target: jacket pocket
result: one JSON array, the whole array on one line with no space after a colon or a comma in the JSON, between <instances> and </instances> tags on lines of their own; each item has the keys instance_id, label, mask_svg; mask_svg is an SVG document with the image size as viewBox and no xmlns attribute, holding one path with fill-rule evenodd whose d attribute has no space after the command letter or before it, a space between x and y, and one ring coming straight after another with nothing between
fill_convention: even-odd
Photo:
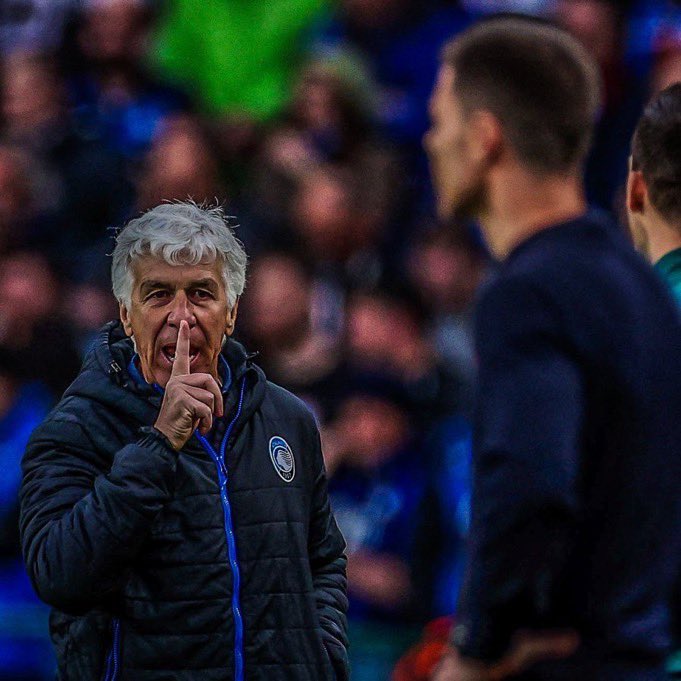
<instances>
[{"instance_id":1,"label":"jacket pocket","mask_svg":"<svg viewBox=\"0 0 681 681\"><path fill-rule=\"evenodd\" d=\"M119 678L120 660L120 620L117 618L112 618L111 623L111 636L101 681L115 681Z\"/></svg>"}]
</instances>

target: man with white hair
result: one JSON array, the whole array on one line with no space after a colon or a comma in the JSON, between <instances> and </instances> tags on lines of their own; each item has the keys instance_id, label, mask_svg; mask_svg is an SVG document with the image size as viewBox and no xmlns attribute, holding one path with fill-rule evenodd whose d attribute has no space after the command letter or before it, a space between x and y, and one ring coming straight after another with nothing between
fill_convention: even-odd
<instances>
[{"instance_id":1,"label":"man with white hair","mask_svg":"<svg viewBox=\"0 0 681 681\"><path fill-rule=\"evenodd\" d=\"M122 321L107 324L78 376L54 411L34 433L24 456L21 498L22 547L28 572L40 597L53 607L50 625L59 665L59 679L104 681L347 679L345 545L329 507L319 436L312 415L296 397L269 382L240 345L231 339L245 280L246 255L219 208L201 208L190 202L158 206L130 222L119 234L113 256L112 279Z\"/></svg>"}]
</instances>

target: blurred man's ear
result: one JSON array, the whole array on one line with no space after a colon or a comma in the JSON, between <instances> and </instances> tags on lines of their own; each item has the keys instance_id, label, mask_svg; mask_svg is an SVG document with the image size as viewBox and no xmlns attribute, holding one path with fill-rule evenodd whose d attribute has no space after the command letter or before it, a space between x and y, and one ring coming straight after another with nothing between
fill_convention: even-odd
<instances>
[{"instance_id":1,"label":"blurred man's ear","mask_svg":"<svg viewBox=\"0 0 681 681\"><path fill-rule=\"evenodd\" d=\"M127 307L123 303L119 303L119 313L121 322L123 326L125 332L128 337L131 337L133 334L132 326L130 321L129 313Z\"/></svg>"},{"instance_id":2,"label":"blurred man's ear","mask_svg":"<svg viewBox=\"0 0 681 681\"><path fill-rule=\"evenodd\" d=\"M647 185L640 171L630 169L627 180L626 197L627 207L630 212L635 214L639 214L644 212L648 197Z\"/></svg>"},{"instance_id":3,"label":"blurred man's ear","mask_svg":"<svg viewBox=\"0 0 681 681\"><path fill-rule=\"evenodd\" d=\"M504 138L501 123L491 112L483 110L477 110L470 114L468 130L472 156L477 161L491 166L501 156L504 145Z\"/></svg>"}]
</instances>

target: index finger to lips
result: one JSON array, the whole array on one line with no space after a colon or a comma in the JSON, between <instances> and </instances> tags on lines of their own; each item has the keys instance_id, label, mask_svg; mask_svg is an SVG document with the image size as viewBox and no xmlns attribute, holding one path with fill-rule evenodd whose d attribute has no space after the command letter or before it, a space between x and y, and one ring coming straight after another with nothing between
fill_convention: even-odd
<instances>
[{"instance_id":1,"label":"index finger to lips","mask_svg":"<svg viewBox=\"0 0 681 681\"><path fill-rule=\"evenodd\" d=\"M176 343L175 356L171 373L171 376L176 376L185 375L190 373L190 332L188 323L184 320L181 320Z\"/></svg>"}]
</instances>

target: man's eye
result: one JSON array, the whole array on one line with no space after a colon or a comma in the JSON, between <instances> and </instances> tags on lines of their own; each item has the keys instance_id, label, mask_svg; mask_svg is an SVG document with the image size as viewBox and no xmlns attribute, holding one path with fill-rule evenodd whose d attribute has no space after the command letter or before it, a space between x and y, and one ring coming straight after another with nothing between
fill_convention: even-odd
<instances>
[{"instance_id":1,"label":"man's eye","mask_svg":"<svg viewBox=\"0 0 681 681\"><path fill-rule=\"evenodd\" d=\"M194 296L199 299L204 300L208 299L212 297L211 293L208 291L198 289L194 291Z\"/></svg>"},{"instance_id":2,"label":"man's eye","mask_svg":"<svg viewBox=\"0 0 681 681\"><path fill-rule=\"evenodd\" d=\"M159 300L163 299L167 297L168 293L167 291L159 290L160 291L155 291L150 293L146 298L146 300Z\"/></svg>"}]
</instances>

